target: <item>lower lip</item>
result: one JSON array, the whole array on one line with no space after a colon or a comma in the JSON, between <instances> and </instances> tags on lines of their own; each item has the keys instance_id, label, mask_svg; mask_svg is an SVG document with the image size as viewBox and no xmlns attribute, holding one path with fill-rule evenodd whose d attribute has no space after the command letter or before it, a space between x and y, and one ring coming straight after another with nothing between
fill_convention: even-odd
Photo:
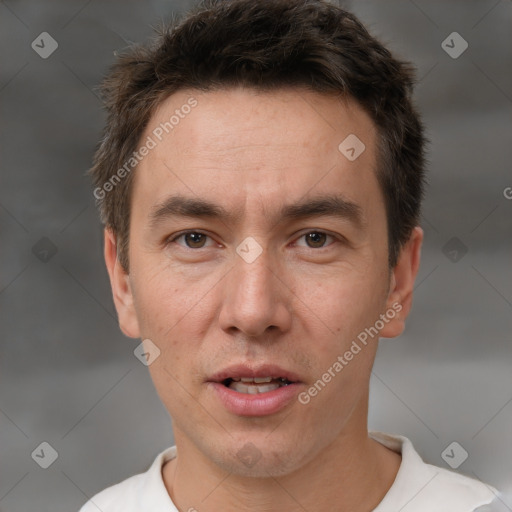
<instances>
[{"instance_id":1,"label":"lower lip","mask_svg":"<svg viewBox=\"0 0 512 512\"><path fill-rule=\"evenodd\" d=\"M256 394L248 394L235 391L220 383L214 382L209 382L215 393L227 410L234 414L244 416L262 416L274 414L285 408L297 395L301 384L299 383L293 383L268 392Z\"/></svg>"}]
</instances>

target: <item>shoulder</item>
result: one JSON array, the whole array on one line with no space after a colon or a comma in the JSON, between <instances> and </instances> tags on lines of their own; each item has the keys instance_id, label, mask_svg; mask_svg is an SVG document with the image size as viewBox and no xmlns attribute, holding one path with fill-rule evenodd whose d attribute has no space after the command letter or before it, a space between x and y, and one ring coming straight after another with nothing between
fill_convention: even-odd
<instances>
[{"instance_id":1,"label":"shoulder","mask_svg":"<svg viewBox=\"0 0 512 512\"><path fill-rule=\"evenodd\" d=\"M402 462L393 484L382 502L374 512L395 512L399 509L403 512L430 512L434 510L438 512L473 512L484 506L488 506L496 499L498 492L493 487L468 476L446 469L425 463L414 448L410 440L403 436L390 435L380 432L371 432L371 437L390 449L402 454ZM490 508L488 512L493 512L494 508Z\"/></svg>"},{"instance_id":2,"label":"shoulder","mask_svg":"<svg viewBox=\"0 0 512 512\"><path fill-rule=\"evenodd\" d=\"M488 506L496 497L498 493L492 486L470 477L442 468L426 464L426 467L430 469L432 479L429 484L430 490L425 494L432 506L437 506L439 510L449 510L465 512L472 512L482 506Z\"/></svg>"},{"instance_id":3,"label":"shoulder","mask_svg":"<svg viewBox=\"0 0 512 512\"><path fill-rule=\"evenodd\" d=\"M130 512L137 509L137 500L140 496L145 474L137 474L123 481L105 489L94 496L80 509L80 512L98 512L99 509L103 512Z\"/></svg>"},{"instance_id":4,"label":"shoulder","mask_svg":"<svg viewBox=\"0 0 512 512\"><path fill-rule=\"evenodd\" d=\"M511 509L508 509L504 503L505 502L500 502L499 498L497 498L490 503L481 507L479 507L472 512L505 512Z\"/></svg>"},{"instance_id":5,"label":"shoulder","mask_svg":"<svg viewBox=\"0 0 512 512\"><path fill-rule=\"evenodd\" d=\"M138 512L142 510L176 510L165 488L161 472L163 464L176 456L176 447L173 446L158 454L147 471L130 477L118 483L103 490L88 500L79 512L115 512Z\"/></svg>"}]
</instances>

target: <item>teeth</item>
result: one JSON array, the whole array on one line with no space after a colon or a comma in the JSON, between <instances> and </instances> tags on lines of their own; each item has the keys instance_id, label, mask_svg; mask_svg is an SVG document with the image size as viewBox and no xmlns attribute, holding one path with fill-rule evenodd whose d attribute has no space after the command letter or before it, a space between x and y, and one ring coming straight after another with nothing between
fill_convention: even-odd
<instances>
[{"instance_id":1,"label":"teeth","mask_svg":"<svg viewBox=\"0 0 512 512\"><path fill-rule=\"evenodd\" d=\"M254 382L258 384L259 383L268 383L272 381L272 377L262 377L258 378L254 378Z\"/></svg>"},{"instance_id":2,"label":"teeth","mask_svg":"<svg viewBox=\"0 0 512 512\"><path fill-rule=\"evenodd\" d=\"M231 389L238 392L248 394L256 394L268 392L290 384L288 380L282 377L278 378L268 376L266 377L241 377L243 378L235 377L226 379L225 385Z\"/></svg>"},{"instance_id":3,"label":"teeth","mask_svg":"<svg viewBox=\"0 0 512 512\"><path fill-rule=\"evenodd\" d=\"M258 383L256 384L263 383L267 383L272 381L272 377L262 377L258 378L240 378L241 382L254 383ZM232 379L235 380L237 379Z\"/></svg>"},{"instance_id":4,"label":"teeth","mask_svg":"<svg viewBox=\"0 0 512 512\"><path fill-rule=\"evenodd\" d=\"M264 385L258 385L254 384L248 385L242 382L232 381L228 388L241 393L251 394L255 394L264 393L275 390L284 385L279 382L274 382Z\"/></svg>"}]
</instances>

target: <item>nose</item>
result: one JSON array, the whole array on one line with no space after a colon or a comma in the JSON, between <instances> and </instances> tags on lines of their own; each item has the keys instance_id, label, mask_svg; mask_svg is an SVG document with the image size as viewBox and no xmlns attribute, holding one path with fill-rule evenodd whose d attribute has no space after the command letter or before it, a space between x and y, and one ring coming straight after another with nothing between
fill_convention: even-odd
<instances>
[{"instance_id":1,"label":"nose","mask_svg":"<svg viewBox=\"0 0 512 512\"><path fill-rule=\"evenodd\" d=\"M226 277L223 299L219 320L222 329L231 334L238 332L248 337L261 337L269 331L287 331L291 325L291 316L290 305L292 293L286 283L282 272L278 269L274 258L269 256L265 250L255 260L249 263L236 254L234 266Z\"/></svg>"}]
</instances>

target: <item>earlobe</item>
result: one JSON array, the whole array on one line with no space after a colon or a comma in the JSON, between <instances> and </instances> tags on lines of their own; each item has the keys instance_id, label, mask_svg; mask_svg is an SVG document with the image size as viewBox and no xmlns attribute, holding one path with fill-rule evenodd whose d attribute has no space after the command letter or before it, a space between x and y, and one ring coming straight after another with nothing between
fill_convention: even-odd
<instances>
[{"instance_id":1,"label":"earlobe","mask_svg":"<svg viewBox=\"0 0 512 512\"><path fill-rule=\"evenodd\" d=\"M409 240L405 243L401 250L397 263L392 271L390 279L390 286L386 305L387 311L393 314L393 318L385 325L380 334L383 337L392 338L400 335L403 331L405 327L405 321L412 307L412 303L414 284L419 267L423 237L423 230L419 227L415 227L411 233Z\"/></svg>"},{"instance_id":2,"label":"earlobe","mask_svg":"<svg viewBox=\"0 0 512 512\"><path fill-rule=\"evenodd\" d=\"M117 311L120 329L127 336L133 338L140 338L140 333L129 276L125 271L119 261L117 255L117 246L116 237L110 229L106 228L104 231L104 254L111 285L114 303Z\"/></svg>"}]
</instances>

